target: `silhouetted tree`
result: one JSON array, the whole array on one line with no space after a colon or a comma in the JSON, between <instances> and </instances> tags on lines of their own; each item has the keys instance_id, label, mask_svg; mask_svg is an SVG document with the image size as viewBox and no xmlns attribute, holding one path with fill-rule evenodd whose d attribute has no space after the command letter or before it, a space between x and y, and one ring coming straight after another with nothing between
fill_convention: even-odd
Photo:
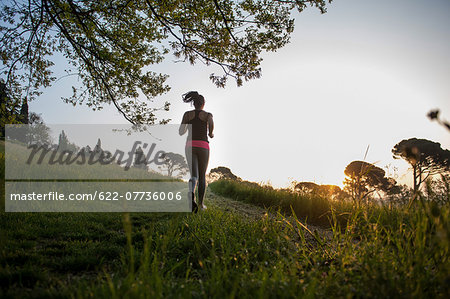
<instances>
[{"instance_id":1,"label":"silhouetted tree","mask_svg":"<svg viewBox=\"0 0 450 299\"><path fill-rule=\"evenodd\" d=\"M50 133L50 129L44 122L41 116L37 113L31 112L29 115L29 119L28 124L29 124L27 132L27 140L28 144L32 144L51 145L52 141Z\"/></svg>"},{"instance_id":2,"label":"silhouetted tree","mask_svg":"<svg viewBox=\"0 0 450 299\"><path fill-rule=\"evenodd\" d=\"M33 112L29 112L28 108L28 104L26 100L23 100L21 105L19 105L19 101L12 101L9 95L6 86L2 80L0 80L0 109L1 137L5 138L5 128L6 124L19 125L10 128L8 135L8 137L25 143L37 143L50 145L51 141L50 134L50 129L47 127L39 114ZM22 124L29 124L29 126L19 126Z\"/></svg>"},{"instance_id":3,"label":"silhouetted tree","mask_svg":"<svg viewBox=\"0 0 450 299\"><path fill-rule=\"evenodd\" d=\"M329 198L334 199L343 195L342 192L343 192L339 186L333 185L319 185L315 183L311 182L298 182L300 183L296 183L294 187L294 191L304 194L318 195L320 196Z\"/></svg>"},{"instance_id":4,"label":"silhouetted tree","mask_svg":"<svg viewBox=\"0 0 450 299\"><path fill-rule=\"evenodd\" d=\"M319 188L319 185L315 183L311 182L299 182L294 186L294 190L305 194L315 193L318 192Z\"/></svg>"},{"instance_id":5,"label":"silhouetted tree","mask_svg":"<svg viewBox=\"0 0 450 299\"><path fill-rule=\"evenodd\" d=\"M75 105L83 103L98 110L106 103L112 103L129 122L154 124L156 120L155 111L169 108L168 102L160 108L147 106L147 102L140 101L142 93L148 100L170 90L166 83L167 75L148 71L150 65L161 63L171 48L175 57L193 64L198 61L218 65L223 71L222 75L211 74L210 79L218 86L224 87L229 76L234 77L239 86L243 81L261 77L261 52L275 51L287 44L294 27L294 20L291 14L296 10L302 12L308 5L315 6L325 13L327 0L284 1L236 0L185 1L123 0L44 1L16 0L0 2L0 18L4 21L0 27L0 48L6 85L15 93L14 98L26 97L29 102L41 93L41 88L50 86L56 79L52 72L53 61L49 59L54 52L59 52L75 70L67 69L68 75L76 75L82 85L73 87L73 96L64 100Z\"/></svg>"},{"instance_id":6,"label":"silhouetted tree","mask_svg":"<svg viewBox=\"0 0 450 299\"><path fill-rule=\"evenodd\" d=\"M70 142L64 130L62 130L59 136L58 146L57 150L60 151L67 151L75 153L78 151L78 147L73 143Z\"/></svg>"},{"instance_id":7,"label":"silhouetted tree","mask_svg":"<svg viewBox=\"0 0 450 299\"><path fill-rule=\"evenodd\" d=\"M346 193L338 186L334 185L320 185L319 192L320 195L333 199L342 199L346 197Z\"/></svg>"},{"instance_id":8,"label":"silhouetted tree","mask_svg":"<svg viewBox=\"0 0 450 299\"><path fill-rule=\"evenodd\" d=\"M208 176L208 180L212 182L220 179L238 180L242 180L239 177L232 173L230 169L226 167L220 166L216 168L210 170L210 172Z\"/></svg>"},{"instance_id":9,"label":"silhouetted tree","mask_svg":"<svg viewBox=\"0 0 450 299\"><path fill-rule=\"evenodd\" d=\"M175 153L169 152L164 154L161 158L163 159L163 165L160 166L160 169L165 170L167 171L167 175L171 177L183 177L189 170L187 163L185 159L182 155Z\"/></svg>"},{"instance_id":10,"label":"silhouetted tree","mask_svg":"<svg viewBox=\"0 0 450 299\"><path fill-rule=\"evenodd\" d=\"M403 140L394 146L392 150L395 159L401 158L407 161L411 165L413 172L413 188L415 194L418 191L422 183L431 175L440 174L449 171L450 165L450 150L442 150L440 143L439 143L424 139L410 138L412 139Z\"/></svg>"},{"instance_id":11,"label":"silhouetted tree","mask_svg":"<svg viewBox=\"0 0 450 299\"><path fill-rule=\"evenodd\" d=\"M396 185L394 186L387 192L386 197L386 201L390 203L403 205L408 203L408 201L412 198L413 194L413 189L408 186L403 184L404 185Z\"/></svg>"},{"instance_id":12,"label":"silhouetted tree","mask_svg":"<svg viewBox=\"0 0 450 299\"><path fill-rule=\"evenodd\" d=\"M19 122L23 124L28 124L29 116L28 106L28 102L25 97L24 100L23 100L19 114Z\"/></svg>"},{"instance_id":13,"label":"silhouetted tree","mask_svg":"<svg viewBox=\"0 0 450 299\"><path fill-rule=\"evenodd\" d=\"M65 130L62 130L59 136L58 146L58 150L60 150L61 151L66 149L67 147L68 141L69 143L67 136L64 131Z\"/></svg>"},{"instance_id":14,"label":"silhouetted tree","mask_svg":"<svg viewBox=\"0 0 450 299\"><path fill-rule=\"evenodd\" d=\"M350 194L355 201L359 202L367 198L369 195L378 190L387 192L390 189L395 185L395 180L391 178L386 178L384 170L370 163L362 161L353 161L345 168L344 172L347 177L344 182L345 185Z\"/></svg>"},{"instance_id":15,"label":"silhouetted tree","mask_svg":"<svg viewBox=\"0 0 450 299\"><path fill-rule=\"evenodd\" d=\"M24 105L26 103L19 100L12 99L10 90L7 87L3 80L0 79L0 112L1 138L5 138L5 124L19 124L28 123L28 105ZM10 132L9 137L20 141L25 142L25 133L19 125L18 127L14 128L14 132Z\"/></svg>"},{"instance_id":16,"label":"silhouetted tree","mask_svg":"<svg viewBox=\"0 0 450 299\"><path fill-rule=\"evenodd\" d=\"M146 158L144 153L141 147L138 147L135 152L134 155L134 160L133 167L145 170L148 170L148 167ZM100 139L99 140L100 142ZM95 152L95 149L94 150Z\"/></svg>"},{"instance_id":17,"label":"silhouetted tree","mask_svg":"<svg viewBox=\"0 0 450 299\"><path fill-rule=\"evenodd\" d=\"M12 100L8 93L6 86L2 80L0 80L0 117L1 133L1 137L4 138L5 136L5 125L8 124L16 123L17 113L18 115L18 109L19 105L18 102Z\"/></svg>"},{"instance_id":18,"label":"silhouetted tree","mask_svg":"<svg viewBox=\"0 0 450 299\"><path fill-rule=\"evenodd\" d=\"M99 137L97 143L95 146L93 150L93 154L95 155L99 155L102 154L103 150L101 144L101 140ZM142 149L141 150L142 152Z\"/></svg>"},{"instance_id":19,"label":"silhouetted tree","mask_svg":"<svg viewBox=\"0 0 450 299\"><path fill-rule=\"evenodd\" d=\"M425 184L424 192L424 196L429 200L442 204L450 203L450 173L441 174L439 178L433 178L431 177L426 180Z\"/></svg>"}]
</instances>

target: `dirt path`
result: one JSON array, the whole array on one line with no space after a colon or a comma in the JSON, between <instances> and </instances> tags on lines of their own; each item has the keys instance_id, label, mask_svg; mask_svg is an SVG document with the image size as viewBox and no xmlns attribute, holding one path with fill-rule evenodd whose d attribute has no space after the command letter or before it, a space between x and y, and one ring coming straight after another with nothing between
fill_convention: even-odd
<instances>
[{"instance_id":1,"label":"dirt path","mask_svg":"<svg viewBox=\"0 0 450 299\"><path fill-rule=\"evenodd\" d=\"M205 203L230 213L236 214L240 214L246 218L250 218L252 220L257 220L263 218L267 211L264 208L235 200L218 195L208 190L206 196Z\"/></svg>"},{"instance_id":2,"label":"dirt path","mask_svg":"<svg viewBox=\"0 0 450 299\"><path fill-rule=\"evenodd\" d=\"M205 203L208 206L215 207L230 213L236 214L240 214L244 217L250 220L258 220L264 217L266 213L274 220L280 218L275 213L269 212L265 209L261 207L254 205L235 200L215 194L208 189L207 191ZM317 233L321 236L325 236L327 239L332 238L332 231L321 227L308 224L307 227L309 231L313 234ZM290 216L285 218L296 228L296 222L294 218ZM315 241L314 237L308 232L305 232L305 237L311 241Z\"/></svg>"}]
</instances>

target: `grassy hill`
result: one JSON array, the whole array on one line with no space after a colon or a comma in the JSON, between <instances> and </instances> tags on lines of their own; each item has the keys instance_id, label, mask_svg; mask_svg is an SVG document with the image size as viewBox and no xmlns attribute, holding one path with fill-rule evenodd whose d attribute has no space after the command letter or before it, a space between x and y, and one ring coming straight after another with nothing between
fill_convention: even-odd
<instances>
[{"instance_id":1,"label":"grassy hill","mask_svg":"<svg viewBox=\"0 0 450 299\"><path fill-rule=\"evenodd\" d=\"M88 157L75 159L76 155L72 155L73 163L58 163L71 159L65 157L58 162L58 158L53 159L52 156L60 157L60 152L51 152L41 155L46 151L40 151L35 155L31 149L27 149L24 145L16 142L7 142L8 157L7 192L13 194L19 194L28 193L32 191L40 194L57 193L67 195L98 195L97 200L87 201L68 200L64 201L22 201L12 200L7 202L8 211L36 211L40 212L55 211L87 212L110 211L108 212L133 211L188 211L187 194L187 184L180 179L169 177L154 170L148 171L131 166L128 170L115 163L87 163L92 159ZM134 200L144 198L144 191L152 191L149 199L156 198L161 194L167 196L166 201L156 200ZM101 194L104 198L108 195L117 201L98 200ZM180 201L175 200L177 196L184 200ZM98 156L94 157L93 161L99 160ZM172 200L167 200L170 194ZM32 160L30 164L24 162Z\"/></svg>"},{"instance_id":2,"label":"grassy hill","mask_svg":"<svg viewBox=\"0 0 450 299\"><path fill-rule=\"evenodd\" d=\"M207 210L200 214L180 213L6 213L0 212L0 298L88 297L93 298L239 298L346 297L402 298L447 297L450 293L449 287L450 275L449 246L450 240L449 205L439 206L426 202L411 209L363 207L349 210L343 227L331 212L328 223L320 222L321 228L305 224L305 218L298 219L293 215L282 216L277 210L284 211L278 206L285 194L273 191L269 194L257 193L265 191L255 189L251 195L241 186L234 184L233 199L220 195L228 183L219 182L211 185L206 198ZM315 203L310 201L312 212Z\"/></svg>"}]
</instances>

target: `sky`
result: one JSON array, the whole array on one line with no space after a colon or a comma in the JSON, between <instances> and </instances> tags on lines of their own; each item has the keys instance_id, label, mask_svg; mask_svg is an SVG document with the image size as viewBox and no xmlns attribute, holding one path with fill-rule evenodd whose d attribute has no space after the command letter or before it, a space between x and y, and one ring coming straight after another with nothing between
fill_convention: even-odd
<instances>
[{"instance_id":1,"label":"sky","mask_svg":"<svg viewBox=\"0 0 450 299\"><path fill-rule=\"evenodd\" d=\"M342 185L346 165L355 160L364 160L383 168L388 166L388 172L400 182L411 185L412 177L405 160L393 160L391 150L396 143L412 137L423 138L438 142L446 149L450 148L450 133L425 116L432 109L439 108L443 117L450 121L450 0L377 0L334 0L326 14L320 14L317 9L309 8L295 16L295 30L288 45L274 53L263 53L262 77L237 88L231 77L226 88L217 88L209 79L209 74L220 70L203 64L174 63L175 58L169 54L163 63L155 66L152 70L170 75L167 83L172 87L170 92L155 99L155 105L160 106L166 101L171 102L171 110L160 114L160 118L171 118L173 124L180 123L183 112L193 108L181 101L181 94L195 89L206 98L205 109L214 115L215 136L210 142L211 149L209 167L226 166L242 179L285 187L293 180ZM110 124L126 122L112 106L95 112L84 106L75 107L60 100L61 96L70 96L72 79L65 77L46 90L41 97L30 104L30 110L41 114L45 122L51 124ZM62 62L56 61L56 66L64 67Z\"/></svg>"}]
</instances>

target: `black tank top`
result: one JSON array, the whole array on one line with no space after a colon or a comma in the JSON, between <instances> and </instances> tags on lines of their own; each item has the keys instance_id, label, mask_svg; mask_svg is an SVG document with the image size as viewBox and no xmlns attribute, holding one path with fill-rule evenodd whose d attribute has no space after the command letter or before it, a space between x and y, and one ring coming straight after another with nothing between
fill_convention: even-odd
<instances>
[{"instance_id":1,"label":"black tank top","mask_svg":"<svg viewBox=\"0 0 450 299\"><path fill-rule=\"evenodd\" d=\"M207 133L207 122L202 120L199 117L199 113L204 110L195 110L195 115L193 119L187 122L187 123L192 125L192 129L190 130L189 131L188 138L191 138L191 140L200 140L208 142Z\"/></svg>"}]
</instances>

